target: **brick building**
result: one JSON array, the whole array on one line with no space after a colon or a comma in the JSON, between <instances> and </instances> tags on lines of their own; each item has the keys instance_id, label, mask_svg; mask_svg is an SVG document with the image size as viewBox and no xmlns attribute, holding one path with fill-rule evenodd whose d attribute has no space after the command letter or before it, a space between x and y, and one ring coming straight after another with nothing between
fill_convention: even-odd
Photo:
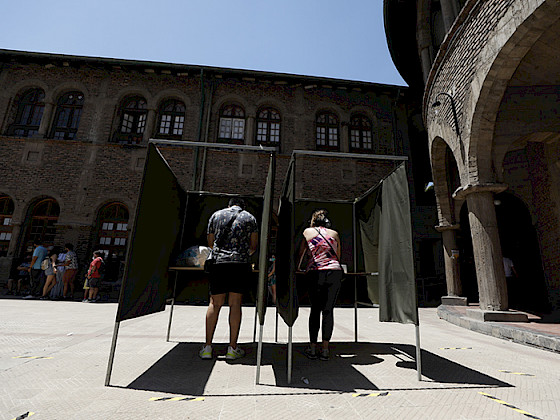
<instances>
[{"instance_id":1,"label":"brick building","mask_svg":"<svg viewBox=\"0 0 560 420\"><path fill-rule=\"evenodd\" d=\"M547 0L426 0L412 1L384 0L386 31L395 64L422 104L422 113L428 135L425 146L430 155L439 219L438 229L442 232L448 295L456 302L465 302L464 297L479 303L483 310L527 309L542 312L560 308L560 163L558 101L560 90L560 70L558 37L560 33L560 2ZM507 281L502 256L512 259L519 277Z\"/></svg>"},{"instance_id":2,"label":"brick building","mask_svg":"<svg viewBox=\"0 0 560 420\"><path fill-rule=\"evenodd\" d=\"M120 259L124 257L141 181L147 142L151 138L274 146L278 151L275 206L292 149L410 156L409 138L416 130L409 122L409 106L406 88L372 83L220 68L0 50L0 57L0 254L0 279L6 279L14 262L30 249L34 238L42 238L47 245L75 244L83 267L93 249L105 249ZM239 152L214 152L206 161L202 153L191 148L163 147L163 153L185 189L251 194L262 184L260 162L255 157ZM356 157L350 164L325 157L317 160L316 165L327 164L330 177L318 170L301 180L302 193L310 189L342 198L353 198L388 173L394 163L381 160L366 164ZM417 255L430 253L430 262L418 267L420 276L434 276L443 271L440 256L432 253L440 235L431 228L435 223L435 208L421 188L415 195L415 185L411 182ZM410 176L423 168L412 160L408 165Z\"/></svg>"}]
</instances>

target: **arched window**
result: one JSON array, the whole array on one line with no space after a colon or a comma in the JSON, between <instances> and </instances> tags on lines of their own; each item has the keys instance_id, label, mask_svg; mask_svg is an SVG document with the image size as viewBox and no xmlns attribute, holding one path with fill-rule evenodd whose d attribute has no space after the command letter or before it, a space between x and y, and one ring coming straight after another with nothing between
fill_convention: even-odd
<instances>
[{"instance_id":1,"label":"arched window","mask_svg":"<svg viewBox=\"0 0 560 420\"><path fill-rule=\"evenodd\" d=\"M52 137L55 139L63 139L70 140L75 139L82 111L84 100L84 96L81 92L73 91L62 95L58 100L52 131Z\"/></svg>"},{"instance_id":2,"label":"arched window","mask_svg":"<svg viewBox=\"0 0 560 420\"><path fill-rule=\"evenodd\" d=\"M235 105L225 105L220 111L219 127L218 140L222 142L228 143L243 144L244 142L245 126L245 114L242 107Z\"/></svg>"},{"instance_id":3,"label":"arched window","mask_svg":"<svg viewBox=\"0 0 560 420\"><path fill-rule=\"evenodd\" d=\"M351 117L350 124L350 150L356 152L371 152L373 149L373 137L371 120L362 115L355 115Z\"/></svg>"},{"instance_id":4,"label":"arched window","mask_svg":"<svg viewBox=\"0 0 560 420\"><path fill-rule=\"evenodd\" d=\"M12 217L14 210L14 204L12 199L8 196L0 194L0 256L6 256L11 238L12 238Z\"/></svg>"},{"instance_id":5,"label":"arched window","mask_svg":"<svg viewBox=\"0 0 560 420\"><path fill-rule=\"evenodd\" d=\"M33 248L33 243L37 241L42 242L46 246L53 245L56 233L56 228L55 224L57 223L60 211L58 203L53 198L46 198L35 204L31 211L31 221L26 235L26 239L25 243L27 251L31 251Z\"/></svg>"},{"instance_id":6,"label":"arched window","mask_svg":"<svg viewBox=\"0 0 560 420\"><path fill-rule=\"evenodd\" d=\"M325 112L318 115L316 121L316 145L318 150L322 150L339 151L339 125L338 118L332 113Z\"/></svg>"},{"instance_id":7,"label":"arched window","mask_svg":"<svg viewBox=\"0 0 560 420\"><path fill-rule=\"evenodd\" d=\"M37 133L41 122L45 106L44 101L45 95L43 90L39 88L35 88L27 91L22 95L19 101L15 120L10 129L10 134L20 137L30 137Z\"/></svg>"},{"instance_id":8,"label":"arched window","mask_svg":"<svg viewBox=\"0 0 560 420\"><path fill-rule=\"evenodd\" d=\"M121 116L119 128L114 138L116 143L135 144L139 144L142 140L143 134L145 129L148 113L146 100L144 98L137 96L129 97L124 100L121 107Z\"/></svg>"},{"instance_id":9,"label":"arched window","mask_svg":"<svg viewBox=\"0 0 560 420\"><path fill-rule=\"evenodd\" d=\"M257 132L256 143L265 146L278 146L280 141L280 115L278 111L272 108L264 108L259 111L257 115Z\"/></svg>"},{"instance_id":10,"label":"arched window","mask_svg":"<svg viewBox=\"0 0 560 420\"><path fill-rule=\"evenodd\" d=\"M115 255L121 258L125 256L128 236L128 225L129 213L127 207L120 203L112 203L105 206L99 211L98 220L98 240L95 249L99 249L104 250L107 256Z\"/></svg>"},{"instance_id":11,"label":"arched window","mask_svg":"<svg viewBox=\"0 0 560 420\"><path fill-rule=\"evenodd\" d=\"M176 100L169 100L164 102L163 102L159 109L159 118L158 127L156 135L160 138L181 139L183 134L185 118L185 104Z\"/></svg>"}]
</instances>

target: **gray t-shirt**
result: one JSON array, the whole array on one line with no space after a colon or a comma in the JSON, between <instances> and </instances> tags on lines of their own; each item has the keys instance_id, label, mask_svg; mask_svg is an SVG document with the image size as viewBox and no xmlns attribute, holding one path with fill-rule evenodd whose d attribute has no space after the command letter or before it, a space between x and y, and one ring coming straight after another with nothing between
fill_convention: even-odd
<instances>
[{"instance_id":1,"label":"gray t-shirt","mask_svg":"<svg viewBox=\"0 0 560 420\"><path fill-rule=\"evenodd\" d=\"M217 263L225 263L229 262L240 263L245 263L249 262L250 240L251 234L258 231L257 223L255 217L248 212L243 210L238 206L233 206L215 212L211 217L208 224L207 234L214 234L215 236L213 255ZM230 229L229 233L224 231L230 220L236 214L238 214ZM221 248L216 246L223 234L227 235Z\"/></svg>"}]
</instances>

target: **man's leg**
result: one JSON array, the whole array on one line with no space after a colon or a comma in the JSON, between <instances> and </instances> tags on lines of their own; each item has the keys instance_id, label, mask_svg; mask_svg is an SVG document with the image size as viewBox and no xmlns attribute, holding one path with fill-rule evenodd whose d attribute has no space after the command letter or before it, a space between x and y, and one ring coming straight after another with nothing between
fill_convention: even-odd
<instances>
[{"instance_id":1,"label":"man's leg","mask_svg":"<svg viewBox=\"0 0 560 420\"><path fill-rule=\"evenodd\" d=\"M241 320L242 316L242 300L243 294L239 293L230 292L228 298L229 310L230 341L230 346L235 349L237 348L237 342L240 329Z\"/></svg>"},{"instance_id":2,"label":"man's leg","mask_svg":"<svg viewBox=\"0 0 560 420\"><path fill-rule=\"evenodd\" d=\"M206 319L206 340L205 345L211 345L212 343L213 337L217 323L221 307L224 305L225 301L226 294L224 292L223 294L211 295L209 305L207 310Z\"/></svg>"},{"instance_id":3,"label":"man's leg","mask_svg":"<svg viewBox=\"0 0 560 420\"><path fill-rule=\"evenodd\" d=\"M95 300L97 296L98 292L98 287L90 287L89 292L89 300Z\"/></svg>"}]
</instances>

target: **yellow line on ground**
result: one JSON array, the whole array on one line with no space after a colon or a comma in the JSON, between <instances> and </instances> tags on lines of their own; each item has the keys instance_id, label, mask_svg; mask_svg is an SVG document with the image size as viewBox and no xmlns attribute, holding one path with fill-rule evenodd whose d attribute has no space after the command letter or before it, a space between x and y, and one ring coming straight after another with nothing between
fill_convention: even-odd
<instances>
[{"instance_id":1,"label":"yellow line on ground","mask_svg":"<svg viewBox=\"0 0 560 420\"><path fill-rule=\"evenodd\" d=\"M383 396L387 396L391 395L387 392L379 392L377 393L354 393L353 392L352 397L373 397Z\"/></svg>"},{"instance_id":2,"label":"yellow line on ground","mask_svg":"<svg viewBox=\"0 0 560 420\"><path fill-rule=\"evenodd\" d=\"M442 347L444 348L440 348L438 349L449 350L457 350L472 349L472 347L460 347L462 348L454 347Z\"/></svg>"},{"instance_id":3,"label":"yellow line on ground","mask_svg":"<svg viewBox=\"0 0 560 420\"><path fill-rule=\"evenodd\" d=\"M514 372L506 370L499 370L500 372L512 374L516 375L525 376L529 376L533 377L536 375L531 374L518 372Z\"/></svg>"},{"instance_id":4,"label":"yellow line on ground","mask_svg":"<svg viewBox=\"0 0 560 420\"><path fill-rule=\"evenodd\" d=\"M542 419L529 413L514 406L489 394L482 392L478 393L486 397L507 407L532 419L538 420L542 420Z\"/></svg>"},{"instance_id":5,"label":"yellow line on ground","mask_svg":"<svg viewBox=\"0 0 560 420\"><path fill-rule=\"evenodd\" d=\"M30 359L53 359L53 357L37 356L13 356L12 358Z\"/></svg>"},{"instance_id":6,"label":"yellow line on ground","mask_svg":"<svg viewBox=\"0 0 560 420\"><path fill-rule=\"evenodd\" d=\"M178 397L153 397L148 400L150 401L202 401L206 398L202 397L187 397L182 396Z\"/></svg>"},{"instance_id":7,"label":"yellow line on ground","mask_svg":"<svg viewBox=\"0 0 560 420\"><path fill-rule=\"evenodd\" d=\"M31 416L35 414L34 412L27 412L23 414L11 420L22 420Z\"/></svg>"}]
</instances>

